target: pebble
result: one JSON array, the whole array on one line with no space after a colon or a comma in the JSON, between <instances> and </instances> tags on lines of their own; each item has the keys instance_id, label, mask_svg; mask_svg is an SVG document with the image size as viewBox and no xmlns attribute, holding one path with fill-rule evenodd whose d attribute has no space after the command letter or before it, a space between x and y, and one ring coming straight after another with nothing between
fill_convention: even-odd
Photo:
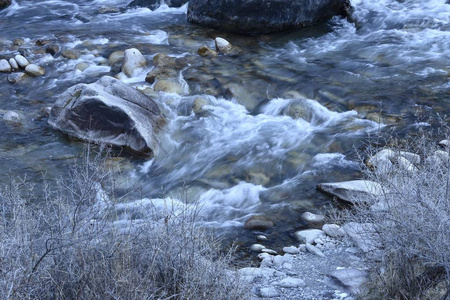
<instances>
[{"instance_id":1,"label":"pebble","mask_svg":"<svg viewBox=\"0 0 450 300\"><path fill-rule=\"evenodd\" d=\"M71 59L78 59L80 57L80 53L78 51L72 50L66 50L61 53L61 54L64 58Z\"/></svg>"},{"instance_id":2,"label":"pebble","mask_svg":"<svg viewBox=\"0 0 450 300\"><path fill-rule=\"evenodd\" d=\"M283 247L283 252L290 254L296 254L300 253L300 251L297 247L293 246L288 246L290 247Z\"/></svg>"},{"instance_id":3,"label":"pebble","mask_svg":"<svg viewBox=\"0 0 450 300\"><path fill-rule=\"evenodd\" d=\"M19 54L14 57L14 58L20 67L24 68L30 64L28 60L23 56Z\"/></svg>"},{"instance_id":4,"label":"pebble","mask_svg":"<svg viewBox=\"0 0 450 300\"><path fill-rule=\"evenodd\" d=\"M261 250L261 252L266 253L273 255L277 255L277 252L274 250L266 248L265 248Z\"/></svg>"},{"instance_id":5,"label":"pebble","mask_svg":"<svg viewBox=\"0 0 450 300\"><path fill-rule=\"evenodd\" d=\"M28 75L33 76L41 76L45 74L45 69L35 64L30 64L26 66L25 71Z\"/></svg>"},{"instance_id":6,"label":"pebble","mask_svg":"<svg viewBox=\"0 0 450 300\"><path fill-rule=\"evenodd\" d=\"M232 45L226 40L222 38L218 37L215 38L215 43L216 49L224 54L228 54L230 53L232 49Z\"/></svg>"},{"instance_id":7,"label":"pebble","mask_svg":"<svg viewBox=\"0 0 450 300\"><path fill-rule=\"evenodd\" d=\"M443 140L439 142L439 144L440 146L450 148L450 140Z\"/></svg>"},{"instance_id":8,"label":"pebble","mask_svg":"<svg viewBox=\"0 0 450 300\"><path fill-rule=\"evenodd\" d=\"M315 214L310 212L306 212L302 214L301 219L307 222L314 223L321 223L324 221L325 217L323 215Z\"/></svg>"},{"instance_id":9,"label":"pebble","mask_svg":"<svg viewBox=\"0 0 450 300\"><path fill-rule=\"evenodd\" d=\"M14 58L11 58L8 60L10 65L11 65L12 69L16 69L15 70L19 69L19 66L17 62Z\"/></svg>"},{"instance_id":10,"label":"pebble","mask_svg":"<svg viewBox=\"0 0 450 300\"><path fill-rule=\"evenodd\" d=\"M250 250L257 252L259 252L266 248L264 245L260 244L254 244L250 246Z\"/></svg>"},{"instance_id":11,"label":"pebble","mask_svg":"<svg viewBox=\"0 0 450 300\"><path fill-rule=\"evenodd\" d=\"M0 72L11 72L11 66L7 60L5 59L1 59L0 62Z\"/></svg>"},{"instance_id":12,"label":"pebble","mask_svg":"<svg viewBox=\"0 0 450 300\"><path fill-rule=\"evenodd\" d=\"M295 232L295 235L298 240L303 243L314 243L315 240L320 237L324 236L324 232L322 230L316 229L306 229L308 230L303 230Z\"/></svg>"},{"instance_id":13,"label":"pebble","mask_svg":"<svg viewBox=\"0 0 450 300\"><path fill-rule=\"evenodd\" d=\"M257 235L256 238L258 241L267 241L268 240L266 236L264 235Z\"/></svg>"},{"instance_id":14,"label":"pebble","mask_svg":"<svg viewBox=\"0 0 450 300\"><path fill-rule=\"evenodd\" d=\"M217 51L213 50L206 46L201 46L197 51L200 56L205 57L216 57L218 55Z\"/></svg>"}]
</instances>

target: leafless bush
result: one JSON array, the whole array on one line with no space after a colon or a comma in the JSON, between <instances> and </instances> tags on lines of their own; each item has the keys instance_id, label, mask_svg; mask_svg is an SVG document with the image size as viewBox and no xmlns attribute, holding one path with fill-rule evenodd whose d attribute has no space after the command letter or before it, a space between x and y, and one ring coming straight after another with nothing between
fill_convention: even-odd
<instances>
[{"instance_id":1,"label":"leafless bush","mask_svg":"<svg viewBox=\"0 0 450 300\"><path fill-rule=\"evenodd\" d=\"M222 254L219 243L210 232L197 226L198 206L167 203L165 209L158 209L150 200L128 203L114 197L112 173L105 167L105 158L100 155L91 155L89 146L88 153L69 171L67 176L53 182L47 181L43 192L35 193L36 189L25 181L12 181L8 186L0 189L0 239L0 297L6 299L246 299L248 294L246 286L240 281L236 272L230 270L230 253Z\"/></svg>"},{"instance_id":2,"label":"leafless bush","mask_svg":"<svg viewBox=\"0 0 450 300\"><path fill-rule=\"evenodd\" d=\"M413 141L411 146L391 144L389 150L369 149L366 174L367 179L377 182L383 187L381 195L368 199L364 204L356 205L345 217L346 222L372 223L375 233L372 243L377 244L381 254L373 256L374 272L367 286L368 292L361 297L365 299L448 299L450 294L450 163L448 148L440 148L437 143L422 135ZM384 153L377 157L376 153Z\"/></svg>"}]
</instances>

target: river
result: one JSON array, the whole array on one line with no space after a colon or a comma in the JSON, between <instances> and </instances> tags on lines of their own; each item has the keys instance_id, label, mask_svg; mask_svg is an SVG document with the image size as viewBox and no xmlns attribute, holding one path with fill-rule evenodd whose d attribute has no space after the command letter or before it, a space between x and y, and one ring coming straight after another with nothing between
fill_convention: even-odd
<instances>
[{"instance_id":1,"label":"river","mask_svg":"<svg viewBox=\"0 0 450 300\"><path fill-rule=\"evenodd\" d=\"M319 182L349 180L360 176L360 165L357 154L372 137L381 132L402 136L435 127L450 111L450 5L443 0L381 0L354 0L353 22L337 17L326 23L271 35L247 36L225 33L191 24L186 21L186 7L172 8L163 5L155 11L144 8L127 8L128 1L119 0L35 1L15 0L10 8L0 11L0 59L23 53L33 62L45 68L45 76L27 79L15 84L8 84L5 73L0 73L0 115L10 110L20 113L25 120L22 126L12 126L0 121L0 182L7 183L10 176L27 176L30 181L39 181L42 173L52 176L63 174L82 150L84 143L70 139L48 126L45 108L51 106L62 92L74 84L94 82L104 75L116 75L106 59L114 51L137 47L149 61L158 53L187 58L189 62L178 78L187 93L183 96L161 92L153 94L168 120L165 131L160 140L160 155L150 160L124 153L124 177L130 185L140 186L134 198L198 201L202 207L202 223L217 228L245 245L254 242L254 234L243 229L244 221L254 214L263 214L273 219L276 225L266 233L272 241L293 242L293 232L305 226L299 217L304 211L323 212L332 204L329 198L317 192L314 188ZM242 50L237 56L219 56L213 59L203 58L196 53L202 44L214 49L214 37L223 37ZM45 53L45 47L36 44L36 40L49 40L60 45L63 50L76 50L80 58L70 59ZM150 65L138 75L124 81L136 87L145 87L145 76L154 66ZM199 96L208 102L206 112L200 115L192 112L192 104ZM116 7L118 12L99 13L100 8L106 5ZM81 63L85 65L82 71L75 67Z\"/></svg>"}]
</instances>

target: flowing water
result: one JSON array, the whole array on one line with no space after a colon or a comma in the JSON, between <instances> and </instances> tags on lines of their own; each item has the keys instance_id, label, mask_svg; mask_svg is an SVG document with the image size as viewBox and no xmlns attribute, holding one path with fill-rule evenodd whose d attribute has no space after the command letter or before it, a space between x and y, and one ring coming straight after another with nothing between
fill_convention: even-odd
<instances>
[{"instance_id":1,"label":"flowing water","mask_svg":"<svg viewBox=\"0 0 450 300\"><path fill-rule=\"evenodd\" d=\"M0 73L0 114L12 109L24 117L24 125L15 127L0 121L0 180L5 183L10 175L28 175L29 180L39 180L42 172L53 175L62 174L81 151L82 143L69 139L48 126L45 111L66 88L78 83L91 83L106 75L115 76L115 70L109 66L107 58L114 51L135 47L139 49L149 61L158 53L185 58L188 63L177 78L186 95L153 92L153 97L169 120L159 141L161 150L158 156L150 160L125 155L126 180L140 187L133 199L179 199L190 202L198 200L202 206L202 219L207 225L219 228L244 244L254 241L254 235L243 230L243 223L253 214L263 214L272 218L277 226L267 232L271 240L290 240L295 229L305 226L300 219L301 213L308 210L319 212L330 205L330 199L314 190L318 182L352 179L360 175L356 152L371 135L390 129L401 135L432 127L450 111L450 5L443 0L423 0L385 1L355 0L353 22L338 17L327 23L273 35L247 36L224 33L190 24L186 20L186 7L170 8L164 5L155 11L144 8L127 9L127 0L51 0L35 1L15 0L12 6L0 12L0 58L9 58L20 52L46 69L46 75L11 84L6 81L7 74ZM220 56L211 59L198 56L197 49L204 44L214 49L213 39L219 35L241 49L237 56ZM72 59L46 54L43 47L36 44L36 40L48 40L80 53L80 58ZM154 68L151 63L147 68L126 82L139 88L145 88L145 75ZM200 98L206 105L201 113L194 113L192 107ZM119 12L100 13L99 9L104 5L115 6ZM84 68L75 68L84 62Z\"/></svg>"}]
</instances>

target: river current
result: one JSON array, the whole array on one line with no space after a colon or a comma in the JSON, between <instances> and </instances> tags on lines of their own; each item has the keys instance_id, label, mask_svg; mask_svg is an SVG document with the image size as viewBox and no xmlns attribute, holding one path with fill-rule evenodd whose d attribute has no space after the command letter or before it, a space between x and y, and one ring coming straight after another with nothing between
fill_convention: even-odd
<instances>
[{"instance_id":1,"label":"river current","mask_svg":"<svg viewBox=\"0 0 450 300\"><path fill-rule=\"evenodd\" d=\"M0 181L5 184L10 176L28 176L29 180L39 181L41 173L53 175L63 174L74 158L82 152L83 143L70 139L48 126L45 108L52 105L60 94L69 87L78 83L91 83L106 75L115 75L107 60L112 51L138 48L149 61L158 53L188 58L189 63L178 79L184 90L184 95L159 92L152 97L159 104L168 120L160 145L160 154L151 160L124 155L122 180L140 187L133 199L166 199L161 201L200 201L202 209L202 221L209 226L216 227L243 242L254 241L254 236L242 228L244 223L251 215L262 214L273 219L276 225L266 233L274 240L291 240L294 231L305 226L299 218L304 211L324 212L331 203L330 199L314 190L319 182L350 180L361 175L357 155L370 136L389 131L401 136L433 127L450 112L450 5L443 0L381 0L353 0L353 22L337 17L326 23L276 34L256 36L234 35L190 24L186 20L187 7L171 8L163 5L155 11L144 8L126 8L129 1L119 0L35 1L15 0L10 8L0 11L0 60L22 52L33 62L45 68L46 76L30 78L13 85L7 82L5 73L0 73L0 115L10 110L20 113L25 119L23 126L12 126L0 121ZM221 56L211 59L199 57L197 50L202 44L214 49L214 37L223 37L242 50L237 56ZM35 42L40 39L58 43L63 50L77 50L81 56L73 59L48 54ZM145 76L154 67L150 64L141 73L124 81L139 88L146 87ZM200 97L207 100L206 111L200 115L192 111L193 102ZM105 5L119 8L116 12L98 12ZM85 65L82 71L75 67L81 63Z\"/></svg>"}]
</instances>

